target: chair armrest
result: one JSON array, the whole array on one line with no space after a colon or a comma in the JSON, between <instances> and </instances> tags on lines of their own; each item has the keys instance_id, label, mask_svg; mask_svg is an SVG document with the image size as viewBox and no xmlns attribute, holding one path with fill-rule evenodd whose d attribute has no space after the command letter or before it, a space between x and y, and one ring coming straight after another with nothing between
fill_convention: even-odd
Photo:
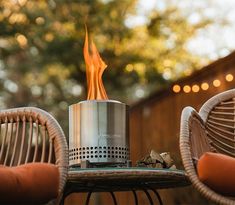
<instances>
[{"instance_id":1,"label":"chair armrest","mask_svg":"<svg viewBox=\"0 0 235 205\"><path fill-rule=\"evenodd\" d=\"M211 146L206 134L205 124L204 122L196 111L191 107L187 107L183 109L181 117L180 139L180 150L184 166L189 163L190 163L192 167L198 160L202 154L208 151L214 151Z\"/></svg>"}]
</instances>

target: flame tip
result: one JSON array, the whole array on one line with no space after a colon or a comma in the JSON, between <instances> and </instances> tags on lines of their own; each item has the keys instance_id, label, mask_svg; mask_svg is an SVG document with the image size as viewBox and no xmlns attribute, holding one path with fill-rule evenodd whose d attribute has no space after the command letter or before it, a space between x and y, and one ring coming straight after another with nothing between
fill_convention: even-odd
<instances>
[{"instance_id":1,"label":"flame tip","mask_svg":"<svg viewBox=\"0 0 235 205\"><path fill-rule=\"evenodd\" d=\"M86 65L86 70L88 89L88 95L87 100L104 100L108 99L102 80L102 75L104 71L107 66L100 56L95 44L93 40L91 38L90 48L91 46L91 53L90 55L89 49L89 45L88 32L86 24L85 25L85 39L83 51Z\"/></svg>"}]
</instances>

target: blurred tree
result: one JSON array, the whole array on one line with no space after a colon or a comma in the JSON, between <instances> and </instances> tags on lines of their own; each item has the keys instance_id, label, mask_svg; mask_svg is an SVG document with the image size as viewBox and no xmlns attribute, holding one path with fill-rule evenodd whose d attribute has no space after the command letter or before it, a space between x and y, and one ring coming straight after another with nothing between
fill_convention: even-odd
<instances>
[{"instance_id":1,"label":"blurred tree","mask_svg":"<svg viewBox=\"0 0 235 205\"><path fill-rule=\"evenodd\" d=\"M110 0L85 0L81 1L73 0L43 0L39 1L33 0L17 0L5 1L1 0L0 5L0 83L1 107L9 107L33 105L41 107L55 114L65 128L69 125L65 113L68 105L86 99L86 88L85 67L83 58L84 22L87 23L90 33L108 67L103 76L105 87L110 98L124 101L130 103L160 88L171 81L185 75L189 75L192 71L200 65L200 59L187 51L184 45L194 34L197 29L202 27L211 22L205 20L195 25L191 26L177 8L169 6L166 10L162 11L153 10L149 15L147 24L132 28L126 26L125 22L129 15L135 15L137 0L114 1Z\"/></svg>"}]
</instances>

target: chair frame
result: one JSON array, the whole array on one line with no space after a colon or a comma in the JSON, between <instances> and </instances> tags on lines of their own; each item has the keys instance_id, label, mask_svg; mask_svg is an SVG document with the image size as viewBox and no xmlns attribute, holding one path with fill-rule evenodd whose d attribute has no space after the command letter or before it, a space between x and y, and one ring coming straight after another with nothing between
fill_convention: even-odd
<instances>
[{"instance_id":1,"label":"chair frame","mask_svg":"<svg viewBox=\"0 0 235 205\"><path fill-rule=\"evenodd\" d=\"M219 204L235 204L235 200L232 199L217 193L201 182L198 177L196 169L196 163L202 154L208 151L213 152L220 152L215 145L217 145L213 139L218 141L218 139L212 138L209 135L208 125L210 122L212 110L220 106L224 106L230 103L230 104L234 106L230 108L222 107L225 111L228 110L232 113L230 115L235 116L235 89L232 89L219 94L211 98L203 105L198 113L191 107L187 107L183 109L181 117L180 140L180 151L183 163L186 173L191 181L193 186L204 196L208 199L215 202ZM222 153L227 154L234 157L235 151L232 152L224 149ZM235 118L229 122L234 122L233 126L229 126L230 128L234 130L234 137L235 135ZM219 119L223 121L227 121L226 117ZM224 125L221 123L218 124L227 127L229 125ZM229 146L223 142L219 141L219 143L224 143L225 146ZM223 117L226 113L221 111Z\"/></svg>"},{"instance_id":2,"label":"chair frame","mask_svg":"<svg viewBox=\"0 0 235 205\"><path fill-rule=\"evenodd\" d=\"M17 166L21 164L25 164L33 161L29 160L29 151L32 145L31 143L28 143L27 148L27 153L25 157L22 153L24 140L26 133L26 123L30 124L30 133L32 133L33 125L34 124L42 126L47 134L49 141L49 154L47 162L45 159L45 149L46 143L43 139L47 139L43 137L42 149L41 158L40 162L44 162L51 163L52 154L52 150L54 150L55 164L59 170L59 186L58 195L57 199L53 199L47 204L59 204L62 196L64 187L67 179L68 167L68 148L66 140L64 133L62 129L54 117L45 111L41 109L33 107L20 107L22 108L17 108L2 110L0 112L0 124L4 124L7 126L12 123L15 123L16 127L19 127L21 122L23 127L22 130L23 130L21 134L16 132L15 142L13 140L13 144L21 143L20 147L21 147L19 155L16 156L15 150L13 147L13 153L11 157L10 163L7 163L8 159L8 154L10 143L7 144L7 139L11 140L11 134L7 133L7 131L4 132L2 142L0 149L0 164L2 160L4 165L11 166ZM17 163L13 163L15 157L19 157ZM38 151L35 147L35 157ZM32 134L30 134L31 141L32 142ZM38 134L35 138L39 138ZM15 125L13 124L10 126L12 127ZM35 161L35 159L32 160Z\"/></svg>"}]
</instances>

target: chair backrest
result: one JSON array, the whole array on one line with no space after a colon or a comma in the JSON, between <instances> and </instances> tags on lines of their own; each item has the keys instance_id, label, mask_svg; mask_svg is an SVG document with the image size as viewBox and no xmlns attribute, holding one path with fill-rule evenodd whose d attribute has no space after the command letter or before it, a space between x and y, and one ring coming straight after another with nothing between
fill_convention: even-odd
<instances>
[{"instance_id":1,"label":"chair backrest","mask_svg":"<svg viewBox=\"0 0 235 205\"><path fill-rule=\"evenodd\" d=\"M45 162L57 164L56 159L60 157L58 152L56 157L55 149L62 148L63 145L66 149L66 144L64 134L62 130L56 121L51 115L40 109L36 108L29 107L27 108L19 108L0 111L0 139L1 143L0 156L0 163L9 166L14 166L31 162Z\"/></svg>"},{"instance_id":2,"label":"chair backrest","mask_svg":"<svg viewBox=\"0 0 235 205\"><path fill-rule=\"evenodd\" d=\"M31 162L44 162L56 164L58 166L60 175L59 190L59 195L61 195L63 189L66 181L67 176L68 162L68 149L66 139L62 129L56 120L48 113L38 108L30 107L26 107L22 108L18 108L5 110L0 111L0 164L8 166L15 166Z\"/></svg>"},{"instance_id":3,"label":"chair backrest","mask_svg":"<svg viewBox=\"0 0 235 205\"><path fill-rule=\"evenodd\" d=\"M235 157L235 89L232 89L219 94L213 97L206 102L202 107L199 112L199 114L202 118L205 123L206 127L206 133L211 145L217 152L229 155Z\"/></svg>"}]
</instances>

